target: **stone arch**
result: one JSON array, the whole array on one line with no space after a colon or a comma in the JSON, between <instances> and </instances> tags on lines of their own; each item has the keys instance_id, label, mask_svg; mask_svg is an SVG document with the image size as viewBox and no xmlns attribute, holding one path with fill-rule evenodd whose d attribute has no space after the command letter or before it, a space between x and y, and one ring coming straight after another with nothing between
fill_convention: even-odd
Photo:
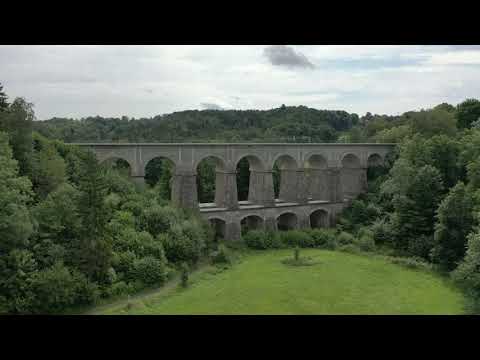
<instances>
[{"instance_id":1,"label":"stone arch","mask_svg":"<svg viewBox=\"0 0 480 360\"><path fill-rule=\"evenodd\" d=\"M175 173L176 164L168 157L161 155L158 156L154 156L147 161L146 160L144 169L145 177L145 183L151 186L153 186L160 182L161 183L160 190L169 200L171 197L171 184L172 178Z\"/></svg>"},{"instance_id":2,"label":"stone arch","mask_svg":"<svg viewBox=\"0 0 480 360\"><path fill-rule=\"evenodd\" d=\"M303 166L307 169L325 169L328 167L328 163L327 158L325 155L317 153L312 153L307 156Z\"/></svg>"},{"instance_id":3,"label":"stone arch","mask_svg":"<svg viewBox=\"0 0 480 360\"><path fill-rule=\"evenodd\" d=\"M240 221L242 235L251 230L261 230L265 228L265 222L264 218L257 214L250 214L243 216Z\"/></svg>"},{"instance_id":4,"label":"stone arch","mask_svg":"<svg viewBox=\"0 0 480 360\"><path fill-rule=\"evenodd\" d=\"M281 170L294 170L298 169L298 163L296 159L292 156L288 154L279 154L274 158L273 163L274 166L277 163L278 168Z\"/></svg>"},{"instance_id":5,"label":"stone arch","mask_svg":"<svg viewBox=\"0 0 480 360\"><path fill-rule=\"evenodd\" d=\"M275 196L279 201L288 202L297 202L298 196L298 164L295 158L287 154L283 154L276 157L273 163L273 176Z\"/></svg>"},{"instance_id":6,"label":"stone arch","mask_svg":"<svg viewBox=\"0 0 480 360\"><path fill-rule=\"evenodd\" d=\"M384 158L378 153L371 153L368 155L367 162L367 167L376 167L383 166L384 162Z\"/></svg>"},{"instance_id":7,"label":"stone arch","mask_svg":"<svg viewBox=\"0 0 480 360\"><path fill-rule=\"evenodd\" d=\"M131 177L134 173L134 168L129 160L121 156L116 156L112 155L99 160L99 162L101 165L110 167L115 168L125 168L127 167L119 164L123 164L128 165L128 169L126 172L126 174Z\"/></svg>"},{"instance_id":8,"label":"stone arch","mask_svg":"<svg viewBox=\"0 0 480 360\"><path fill-rule=\"evenodd\" d=\"M214 232L214 241L225 240L226 236L226 220L220 217L214 216L208 218L208 221Z\"/></svg>"},{"instance_id":9,"label":"stone arch","mask_svg":"<svg viewBox=\"0 0 480 360\"><path fill-rule=\"evenodd\" d=\"M280 231L284 231L296 229L299 227L299 219L298 215L294 212L290 211L286 211L278 215L276 219L277 225L277 229Z\"/></svg>"},{"instance_id":10,"label":"stone arch","mask_svg":"<svg viewBox=\"0 0 480 360\"><path fill-rule=\"evenodd\" d=\"M388 170L385 167L385 161L383 157L379 154L377 153L370 153L367 158L367 181L372 181L382 175L385 175Z\"/></svg>"},{"instance_id":11,"label":"stone arch","mask_svg":"<svg viewBox=\"0 0 480 360\"><path fill-rule=\"evenodd\" d=\"M329 211L323 208L319 208L312 211L309 216L310 220L310 224L311 228L324 228L329 227L330 218L330 214Z\"/></svg>"},{"instance_id":12,"label":"stone arch","mask_svg":"<svg viewBox=\"0 0 480 360\"><path fill-rule=\"evenodd\" d=\"M347 153L343 155L341 159L341 163L343 168L349 168L353 169L354 168L359 168L361 167L361 163L360 158L356 155L352 153Z\"/></svg>"},{"instance_id":13,"label":"stone arch","mask_svg":"<svg viewBox=\"0 0 480 360\"><path fill-rule=\"evenodd\" d=\"M218 207L224 207L225 203L225 195L226 190L225 181L226 163L220 156L206 154L198 160L194 169L196 176L197 195L199 204L209 203L213 203Z\"/></svg>"},{"instance_id":14,"label":"stone arch","mask_svg":"<svg viewBox=\"0 0 480 360\"><path fill-rule=\"evenodd\" d=\"M248 201L252 203L256 202L259 198L255 194L262 190L258 188L258 178L266 175L264 173L265 167L263 161L257 156L248 154L239 158L235 165L236 172L237 196L239 201Z\"/></svg>"}]
</instances>

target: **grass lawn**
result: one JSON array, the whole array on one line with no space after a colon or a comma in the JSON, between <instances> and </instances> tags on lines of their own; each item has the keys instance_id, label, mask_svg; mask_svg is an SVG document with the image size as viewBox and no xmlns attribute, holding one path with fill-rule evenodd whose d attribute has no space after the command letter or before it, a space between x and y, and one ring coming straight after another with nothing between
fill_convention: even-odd
<instances>
[{"instance_id":1,"label":"grass lawn","mask_svg":"<svg viewBox=\"0 0 480 360\"><path fill-rule=\"evenodd\" d=\"M175 287L135 300L128 310L125 303L103 308L99 313L106 314L461 314L464 310L464 298L461 292L452 287L448 282L437 275L418 270L412 270L390 263L385 260L359 255L315 249L301 249L301 256L308 256L317 262L313 265L293 267L283 264L281 260L292 256L293 250L275 250L255 253L244 258L230 269L216 273L212 271L202 271L192 276L192 285L186 289Z\"/></svg>"}]
</instances>

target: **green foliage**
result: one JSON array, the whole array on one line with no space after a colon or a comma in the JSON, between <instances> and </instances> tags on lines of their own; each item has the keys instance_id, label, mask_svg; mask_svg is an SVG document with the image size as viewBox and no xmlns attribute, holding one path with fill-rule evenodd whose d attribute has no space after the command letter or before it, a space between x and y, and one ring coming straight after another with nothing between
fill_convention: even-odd
<instances>
[{"instance_id":1,"label":"green foliage","mask_svg":"<svg viewBox=\"0 0 480 360\"><path fill-rule=\"evenodd\" d=\"M8 133L9 137L9 143L12 149L14 159L18 160L19 172L20 175L31 175L32 173L31 165L32 151L32 126L34 118L33 105L22 98L16 98L5 111L0 111L0 131L4 131Z\"/></svg>"},{"instance_id":2,"label":"green foliage","mask_svg":"<svg viewBox=\"0 0 480 360\"><path fill-rule=\"evenodd\" d=\"M1 236L0 247L0 257L5 253L19 246L25 246L30 236L34 231L31 217L27 207L32 198L31 183L26 177L19 177L17 161L12 158L12 152L8 144L8 139L5 133L0 132L0 232Z\"/></svg>"},{"instance_id":3,"label":"green foliage","mask_svg":"<svg viewBox=\"0 0 480 360\"><path fill-rule=\"evenodd\" d=\"M290 230L292 231L281 232L279 235L281 238L282 243L289 247L293 247L297 246L305 248L310 247L314 247L315 243L312 237L308 233L298 230Z\"/></svg>"},{"instance_id":4,"label":"green foliage","mask_svg":"<svg viewBox=\"0 0 480 360\"><path fill-rule=\"evenodd\" d=\"M35 313L60 313L66 308L71 307L76 304L88 304L94 302L97 296L95 287L90 285L84 275L69 269L59 262L50 267L35 274L32 279L32 291L35 295L31 305L31 311Z\"/></svg>"},{"instance_id":5,"label":"green foliage","mask_svg":"<svg viewBox=\"0 0 480 360\"><path fill-rule=\"evenodd\" d=\"M32 182L34 191L40 199L44 199L48 194L56 189L60 185L65 182L66 170L66 166L64 160L58 153L54 145L45 139L35 135L34 139L35 145L32 157Z\"/></svg>"},{"instance_id":6,"label":"green foliage","mask_svg":"<svg viewBox=\"0 0 480 360\"><path fill-rule=\"evenodd\" d=\"M314 247L327 249L334 250L337 244L335 232L333 229L315 229L308 229L304 231L313 239Z\"/></svg>"},{"instance_id":7,"label":"green foliage","mask_svg":"<svg viewBox=\"0 0 480 360\"><path fill-rule=\"evenodd\" d=\"M246 245L250 248L259 250L263 250L268 249L272 247L272 239L274 235L268 232L260 230L252 230L243 235L243 239Z\"/></svg>"},{"instance_id":8,"label":"green foliage","mask_svg":"<svg viewBox=\"0 0 480 360\"><path fill-rule=\"evenodd\" d=\"M465 257L452 274L452 277L456 283L462 287L474 300L476 304L477 311L480 310L480 235L479 231L469 234L468 239L467 248Z\"/></svg>"},{"instance_id":9,"label":"green foliage","mask_svg":"<svg viewBox=\"0 0 480 360\"><path fill-rule=\"evenodd\" d=\"M355 237L351 234L347 232L343 231L339 233L337 237L337 242L339 246L343 246L347 245L354 244L355 240Z\"/></svg>"},{"instance_id":10,"label":"green foliage","mask_svg":"<svg viewBox=\"0 0 480 360\"><path fill-rule=\"evenodd\" d=\"M467 243L467 236L472 230L475 223L474 212L474 200L471 194L463 183L461 181L451 189L449 193L443 200L438 208L438 221L435 227L435 234L434 239L435 243L431 258L437 263L449 270L453 270L457 264L464 256Z\"/></svg>"},{"instance_id":11,"label":"green foliage","mask_svg":"<svg viewBox=\"0 0 480 360\"><path fill-rule=\"evenodd\" d=\"M225 245L221 244L218 246L218 250L213 253L211 258L213 263L216 264L230 264L232 261L231 256Z\"/></svg>"},{"instance_id":12,"label":"green foliage","mask_svg":"<svg viewBox=\"0 0 480 360\"><path fill-rule=\"evenodd\" d=\"M457 105L457 114L458 124L459 128L469 128L473 122L477 121L480 117L480 101L476 99L468 99L463 102Z\"/></svg>"},{"instance_id":13,"label":"green foliage","mask_svg":"<svg viewBox=\"0 0 480 360\"><path fill-rule=\"evenodd\" d=\"M203 227L196 221L189 221L184 221L178 224L173 225L166 234L161 234L158 238L162 243L165 250L165 254L169 262L177 263L183 261L196 264L206 249L206 235Z\"/></svg>"},{"instance_id":14,"label":"green foliage","mask_svg":"<svg viewBox=\"0 0 480 360\"><path fill-rule=\"evenodd\" d=\"M188 286L189 276L189 268L187 263L183 262L182 261L180 269L181 273L181 285L184 289L185 288Z\"/></svg>"},{"instance_id":15,"label":"green foliage","mask_svg":"<svg viewBox=\"0 0 480 360\"><path fill-rule=\"evenodd\" d=\"M140 281L147 286L160 285L166 280L167 273L166 272L166 266L165 262L151 256L147 256L142 258L134 260L133 266L134 270L134 275L135 279Z\"/></svg>"}]
</instances>

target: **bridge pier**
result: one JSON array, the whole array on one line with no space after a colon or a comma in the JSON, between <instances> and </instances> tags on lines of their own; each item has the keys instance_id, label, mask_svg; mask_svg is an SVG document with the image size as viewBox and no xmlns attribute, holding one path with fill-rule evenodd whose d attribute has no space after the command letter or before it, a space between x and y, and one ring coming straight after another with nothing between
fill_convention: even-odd
<instances>
[{"instance_id":1,"label":"bridge pier","mask_svg":"<svg viewBox=\"0 0 480 360\"><path fill-rule=\"evenodd\" d=\"M196 180L196 173L193 171L183 170L176 170L172 178L172 202L177 206L185 208L190 208L197 209L198 207L197 185Z\"/></svg>"},{"instance_id":2,"label":"bridge pier","mask_svg":"<svg viewBox=\"0 0 480 360\"><path fill-rule=\"evenodd\" d=\"M305 169L280 169L280 181L279 198L285 202L306 203L308 195L307 180L305 172Z\"/></svg>"},{"instance_id":3,"label":"bridge pier","mask_svg":"<svg viewBox=\"0 0 480 360\"><path fill-rule=\"evenodd\" d=\"M230 241L237 241L241 240L241 226L240 221L231 221L233 222L226 223L225 234L225 238L229 240Z\"/></svg>"},{"instance_id":4,"label":"bridge pier","mask_svg":"<svg viewBox=\"0 0 480 360\"><path fill-rule=\"evenodd\" d=\"M215 201L215 202L218 207L230 209L238 209L238 201L237 184L236 171L225 171L217 170L216 173Z\"/></svg>"},{"instance_id":5,"label":"bridge pier","mask_svg":"<svg viewBox=\"0 0 480 360\"><path fill-rule=\"evenodd\" d=\"M273 171L262 171L250 169L250 175L249 188L248 201L256 204L260 204L269 207L274 206L275 202L273 182Z\"/></svg>"},{"instance_id":6,"label":"bridge pier","mask_svg":"<svg viewBox=\"0 0 480 360\"><path fill-rule=\"evenodd\" d=\"M339 203L343 202L343 195L341 179L342 175L341 173L341 169L336 167L332 167L327 169L327 188L328 200L333 203Z\"/></svg>"}]
</instances>

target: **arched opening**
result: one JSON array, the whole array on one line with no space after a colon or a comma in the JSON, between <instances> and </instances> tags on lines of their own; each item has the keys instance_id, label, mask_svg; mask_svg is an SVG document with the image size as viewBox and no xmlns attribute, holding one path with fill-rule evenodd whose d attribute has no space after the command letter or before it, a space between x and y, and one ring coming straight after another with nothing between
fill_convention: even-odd
<instances>
[{"instance_id":1,"label":"arched opening","mask_svg":"<svg viewBox=\"0 0 480 360\"><path fill-rule=\"evenodd\" d=\"M145 183L151 187L157 187L159 194L161 198L167 200L171 200L171 180L175 170L175 165L173 161L167 158L159 156L152 159L148 162L145 168Z\"/></svg>"},{"instance_id":2,"label":"arched opening","mask_svg":"<svg viewBox=\"0 0 480 360\"><path fill-rule=\"evenodd\" d=\"M214 232L214 241L220 241L225 239L225 235L226 223L224 220L217 218L213 218L209 219L210 226L211 226Z\"/></svg>"},{"instance_id":3,"label":"arched opening","mask_svg":"<svg viewBox=\"0 0 480 360\"><path fill-rule=\"evenodd\" d=\"M328 213L325 209L320 209L313 211L310 215L310 222L311 228L325 228L329 226L328 222L329 218Z\"/></svg>"},{"instance_id":4,"label":"arched opening","mask_svg":"<svg viewBox=\"0 0 480 360\"><path fill-rule=\"evenodd\" d=\"M126 177L130 177L131 176L131 172L132 170L130 165L129 162L124 159L116 157L112 157L105 160L101 162L102 166L104 166L113 170Z\"/></svg>"},{"instance_id":5,"label":"arched opening","mask_svg":"<svg viewBox=\"0 0 480 360\"><path fill-rule=\"evenodd\" d=\"M368 186L370 190L375 191L375 189L379 190L380 185L384 176L388 174L388 170L385 166L384 159L380 155L375 153L370 155L367 160L367 180Z\"/></svg>"},{"instance_id":6,"label":"arched opening","mask_svg":"<svg viewBox=\"0 0 480 360\"><path fill-rule=\"evenodd\" d=\"M318 154L314 154L309 157L305 163L305 174L307 183L308 191L308 195L307 193L308 200L328 200L328 190L327 186L328 182L327 175L327 169L328 165L327 161L324 156Z\"/></svg>"},{"instance_id":7,"label":"arched opening","mask_svg":"<svg viewBox=\"0 0 480 360\"><path fill-rule=\"evenodd\" d=\"M243 235L252 230L259 230L264 228L264 221L260 216L254 215L250 215L245 217L241 220L241 234Z\"/></svg>"},{"instance_id":8,"label":"arched opening","mask_svg":"<svg viewBox=\"0 0 480 360\"><path fill-rule=\"evenodd\" d=\"M292 157L288 155L283 155L278 157L274 163L273 170L273 177L275 197L278 201L293 202L297 202L297 174L298 166L296 160Z\"/></svg>"},{"instance_id":9,"label":"arched opening","mask_svg":"<svg viewBox=\"0 0 480 360\"><path fill-rule=\"evenodd\" d=\"M217 203L218 193L225 190L221 188L222 184L219 184L217 180L217 171L225 171L225 165L223 160L214 156L210 156L201 160L198 164L196 169L197 177L196 175L197 186L198 202L199 204L212 203Z\"/></svg>"},{"instance_id":10,"label":"arched opening","mask_svg":"<svg viewBox=\"0 0 480 360\"><path fill-rule=\"evenodd\" d=\"M277 227L279 231L284 231L296 229L298 225L298 219L295 213L285 213L278 216L277 221Z\"/></svg>"},{"instance_id":11,"label":"arched opening","mask_svg":"<svg viewBox=\"0 0 480 360\"><path fill-rule=\"evenodd\" d=\"M349 153L344 156L342 160L342 167L345 168L352 168L350 169L359 168L360 166L360 160L356 155L352 154Z\"/></svg>"},{"instance_id":12,"label":"arched opening","mask_svg":"<svg viewBox=\"0 0 480 360\"><path fill-rule=\"evenodd\" d=\"M255 190L259 190L254 188L255 182L254 175L251 174L252 172L265 170L262 161L255 156L249 155L241 158L238 162L236 168L236 175L238 202L248 202L246 201L254 202L258 197L254 195Z\"/></svg>"}]
</instances>

